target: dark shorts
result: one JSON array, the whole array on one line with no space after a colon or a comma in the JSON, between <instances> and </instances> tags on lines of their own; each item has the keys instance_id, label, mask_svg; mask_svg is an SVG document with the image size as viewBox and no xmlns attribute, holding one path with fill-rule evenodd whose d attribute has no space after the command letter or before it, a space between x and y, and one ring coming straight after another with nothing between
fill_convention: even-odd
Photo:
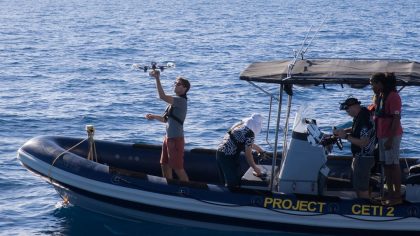
<instances>
[{"instance_id":1,"label":"dark shorts","mask_svg":"<svg viewBox=\"0 0 420 236\"><path fill-rule=\"evenodd\" d=\"M216 158L219 170L219 174L222 179L223 179L225 186L230 187L235 187L240 186L241 180L240 170L239 155L225 155L224 152L217 151L216 156Z\"/></svg>"},{"instance_id":2,"label":"dark shorts","mask_svg":"<svg viewBox=\"0 0 420 236\"><path fill-rule=\"evenodd\" d=\"M160 162L161 165L169 165L171 168L176 169L184 169L184 146L185 144L184 137L168 138L165 136L163 141L161 157Z\"/></svg>"},{"instance_id":3,"label":"dark shorts","mask_svg":"<svg viewBox=\"0 0 420 236\"><path fill-rule=\"evenodd\" d=\"M357 156L353 158L352 166L353 174L352 180L353 182L353 186L356 191L369 191L370 175L371 169L374 165L374 158L372 157L357 157Z\"/></svg>"}]
</instances>

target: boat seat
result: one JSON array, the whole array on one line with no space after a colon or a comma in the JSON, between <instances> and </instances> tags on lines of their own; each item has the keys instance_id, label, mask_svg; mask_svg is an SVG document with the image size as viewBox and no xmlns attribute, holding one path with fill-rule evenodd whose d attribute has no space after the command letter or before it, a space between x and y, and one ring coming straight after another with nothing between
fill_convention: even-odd
<instances>
[{"instance_id":1,"label":"boat seat","mask_svg":"<svg viewBox=\"0 0 420 236\"><path fill-rule=\"evenodd\" d=\"M268 189L271 176L271 165L257 165L261 170L262 172L266 174L264 177L258 177L253 174L253 169L254 168L250 167L249 168L242 177L241 180L241 187L244 188L253 189L266 190Z\"/></svg>"},{"instance_id":2,"label":"boat seat","mask_svg":"<svg viewBox=\"0 0 420 236\"><path fill-rule=\"evenodd\" d=\"M404 180L404 184L420 184L420 173L413 173L415 174L410 173L409 177L408 175L405 181Z\"/></svg>"},{"instance_id":3,"label":"boat seat","mask_svg":"<svg viewBox=\"0 0 420 236\"><path fill-rule=\"evenodd\" d=\"M414 165L409 168L409 174L420 174L420 164L416 164L418 165Z\"/></svg>"},{"instance_id":4,"label":"boat seat","mask_svg":"<svg viewBox=\"0 0 420 236\"><path fill-rule=\"evenodd\" d=\"M351 190L353 189L353 185L351 180L349 176L349 178L342 178L330 176L328 176L327 179L327 189L330 190ZM370 178L369 185L372 189L372 191L379 191L380 187L381 180L380 179L380 174L372 174Z\"/></svg>"},{"instance_id":5,"label":"boat seat","mask_svg":"<svg viewBox=\"0 0 420 236\"><path fill-rule=\"evenodd\" d=\"M332 176L328 176L327 179L327 189L352 189L353 187L350 179L334 177Z\"/></svg>"}]
</instances>

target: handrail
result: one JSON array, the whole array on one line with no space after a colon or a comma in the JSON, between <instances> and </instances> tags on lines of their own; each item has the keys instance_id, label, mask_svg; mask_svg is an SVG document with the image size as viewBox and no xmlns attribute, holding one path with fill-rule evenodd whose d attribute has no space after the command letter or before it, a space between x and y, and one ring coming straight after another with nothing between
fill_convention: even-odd
<instances>
[{"instance_id":1,"label":"handrail","mask_svg":"<svg viewBox=\"0 0 420 236\"><path fill-rule=\"evenodd\" d=\"M272 94L261 87L250 81L247 82L249 83L253 86L260 90L266 94L269 95L270 99L270 103L269 114L267 124L266 138L265 140L267 144L270 148L274 150L273 146L272 145L269 141L268 139L270 127L271 119L272 105L273 99L277 100L278 102L278 98L277 98Z\"/></svg>"},{"instance_id":2,"label":"handrail","mask_svg":"<svg viewBox=\"0 0 420 236\"><path fill-rule=\"evenodd\" d=\"M274 179L276 163L277 155L278 142L278 138L280 123L280 118L282 102L282 98L284 86L282 83L280 86L280 89L278 102L277 121L276 125L275 138L274 148L273 153L271 174L270 183L270 191L273 192L274 190ZM281 157L281 162L283 162L284 157Z\"/></svg>"},{"instance_id":3,"label":"handrail","mask_svg":"<svg viewBox=\"0 0 420 236\"><path fill-rule=\"evenodd\" d=\"M288 149L287 142L287 138L289 126L290 113L291 109L292 96L289 95L288 98L288 102L287 113L285 123L283 142L282 158L283 157L285 157Z\"/></svg>"},{"instance_id":4,"label":"handrail","mask_svg":"<svg viewBox=\"0 0 420 236\"><path fill-rule=\"evenodd\" d=\"M249 83L253 86L257 88L258 89L271 97L271 99L274 99L278 101L280 100L277 98L272 94L261 87L257 85L253 82L251 81L246 81Z\"/></svg>"},{"instance_id":5,"label":"handrail","mask_svg":"<svg viewBox=\"0 0 420 236\"><path fill-rule=\"evenodd\" d=\"M272 103L273 99L274 98L270 97L270 101L269 114L267 124L266 138L265 140L268 146L273 150L273 148L270 142L269 141L269 134L271 119Z\"/></svg>"}]
</instances>

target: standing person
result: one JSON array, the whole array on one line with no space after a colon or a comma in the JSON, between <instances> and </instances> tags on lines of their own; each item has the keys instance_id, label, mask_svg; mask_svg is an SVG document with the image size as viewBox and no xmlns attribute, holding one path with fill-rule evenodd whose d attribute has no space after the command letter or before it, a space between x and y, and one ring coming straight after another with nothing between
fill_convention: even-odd
<instances>
[{"instance_id":1,"label":"standing person","mask_svg":"<svg viewBox=\"0 0 420 236\"><path fill-rule=\"evenodd\" d=\"M146 114L146 117L149 121L154 119L166 123L166 135L163 141L161 157L160 161L163 177L169 179L173 178L172 171L174 170L176 174L181 181L189 181L187 174L184 168L184 146L185 142L184 137L183 125L187 112L187 97L186 95L190 88L190 84L188 80L182 77L177 77L174 83L174 91L177 96L170 96L165 94L160 81L160 70L154 70L149 73L151 77L155 78L157 91L160 99L166 102L168 105L163 115Z\"/></svg>"},{"instance_id":2,"label":"standing person","mask_svg":"<svg viewBox=\"0 0 420 236\"><path fill-rule=\"evenodd\" d=\"M340 104L340 110L345 110L349 116L353 117L353 123L351 127L334 131L334 134L341 138L347 139L351 144L351 150L353 155L352 168L353 173L352 178L353 186L359 198L363 198L370 199L369 189L369 185L371 168L374 166L374 160L373 153L375 146L376 140L373 122L372 122L370 113L367 108L360 105L360 101L356 98L350 97Z\"/></svg>"},{"instance_id":3,"label":"standing person","mask_svg":"<svg viewBox=\"0 0 420 236\"><path fill-rule=\"evenodd\" d=\"M383 203L387 205L396 205L402 203L401 190L401 172L399 158L399 150L403 131L400 120L401 116L402 104L401 99L396 89L396 76L392 73L374 73L371 78L370 81L373 91L379 91L379 95L376 100L375 114L375 118L380 158L380 161L384 163L384 169L387 187L388 191L388 195Z\"/></svg>"},{"instance_id":4,"label":"standing person","mask_svg":"<svg viewBox=\"0 0 420 236\"><path fill-rule=\"evenodd\" d=\"M253 114L251 117L243 119L242 121L232 126L225 135L221 144L217 147L216 158L218 165L220 174L223 178L227 187L239 187L241 178L240 163L239 159L241 151L244 151L247 162L253 168L256 175L261 177L261 169L255 164L252 153L252 149L255 149L258 153L263 154L264 150L254 143L255 137L260 133L262 125L262 116L258 114Z\"/></svg>"}]
</instances>

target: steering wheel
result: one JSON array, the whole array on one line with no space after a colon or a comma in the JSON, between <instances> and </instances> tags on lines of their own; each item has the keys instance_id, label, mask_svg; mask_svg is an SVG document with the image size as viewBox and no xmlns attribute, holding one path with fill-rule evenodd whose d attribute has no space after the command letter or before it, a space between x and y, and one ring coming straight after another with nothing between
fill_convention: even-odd
<instances>
[{"instance_id":1,"label":"steering wheel","mask_svg":"<svg viewBox=\"0 0 420 236\"><path fill-rule=\"evenodd\" d=\"M336 137L337 141L336 139L336 144L339 149L342 150L343 150L343 146L342 139L340 137Z\"/></svg>"},{"instance_id":2,"label":"steering wheel","mask_svg":"<svg viewBox=\"0 0 420 236\"><path fill-rule=\"evenodd\" d=\"M339 150L343 150L343 146L342 139L340 137L336 136L336 144L339 149ZM337 129L334 125L333 130L334 131Z\"/></svg>"}]
</instances>

